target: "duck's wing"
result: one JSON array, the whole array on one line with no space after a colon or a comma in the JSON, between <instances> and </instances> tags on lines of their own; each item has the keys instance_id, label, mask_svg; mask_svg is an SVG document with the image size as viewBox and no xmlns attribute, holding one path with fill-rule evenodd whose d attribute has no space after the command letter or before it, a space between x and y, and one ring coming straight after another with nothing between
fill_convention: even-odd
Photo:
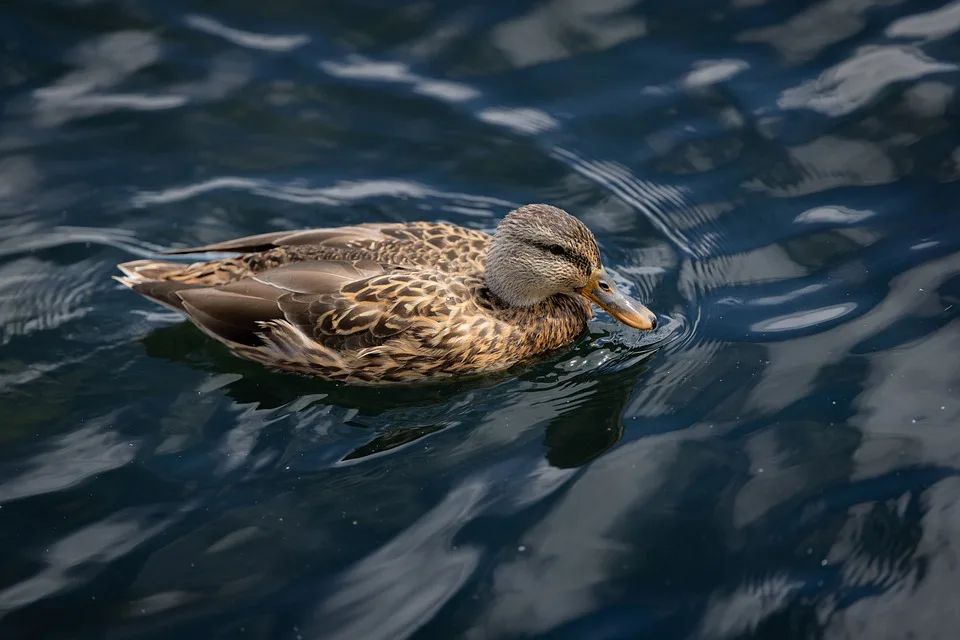
<instances>
[{"instance_id":1,"label":"duck's wing","mask_svg":"<svg viewBox=\"0 0 960 640\"><path fill-rule=\"evenodd\" d=\"M220 252L268 255L271 260L282 263L300 260L370 260L401 267L428 267L450 272L473 272L481 270L491 236L482 232L446 223L415 222L408 223L364 224L344 227L261 234L198 247L179 248L166 252L172 254Z\"/></svg>"},{"instance_id":2,"label":"duck's wing","mask_svg":"<svg viewBox=\"0 0 960 640\"><path fill-rule=\"evenodd\" d=\"M344 227L272 232L248 236L212 244L174 249L163 252L168 255L216 252L247 253L261 252L280 247L291 247L312 245L345 248L355 243L378 242L389 238L391 231L406 226L402 222L389 224L364 224Z\"/></svg>"},{"instance_id":3,"label":"duck's wing","mask_svg":"<svg viewBox=\"0 0 960 640\"><path fill-rule=\"evenodd\" d=\"M394 271L371 261L307 261L275 268L221 286L183 289L175 293L188 317L209 335L232 346L243 345L271 352L263 359L284 362L298 362L324 353L324 358L341 358L343 353L377 347L404 332L414 329L439 331L451 312L446 305L450 293L440 278L425 281L420 273L409 271Z\"/></svg>"}]
</instances>

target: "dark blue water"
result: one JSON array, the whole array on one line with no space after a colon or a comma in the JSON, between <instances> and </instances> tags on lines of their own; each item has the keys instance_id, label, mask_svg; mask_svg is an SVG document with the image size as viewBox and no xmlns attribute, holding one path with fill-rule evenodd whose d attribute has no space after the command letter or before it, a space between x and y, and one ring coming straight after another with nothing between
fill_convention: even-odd
<instances>
[{"instance_id":1,"label":"dark blue water","mask_svg":"<svg viewBox=\"0 0 960 640\"><path fill-rule=\"evenodd\" d=\"M960 4L917 0L728 1L616 0L350 2L169 0L7 0L0 13L0 639L44 639L757 638L954 638L960 585L960 98ZM264 231L376 221L445 220L489 231L509 208L546 201L580 216L594 230L617 281L667 320L654 335L641 335L600 314L586 337L565 352L506 377L408 391L351 389L269 372L233 357L179 318L113 283L114 265L180 243L201 244Z\"/></svg>"}]
</instances>

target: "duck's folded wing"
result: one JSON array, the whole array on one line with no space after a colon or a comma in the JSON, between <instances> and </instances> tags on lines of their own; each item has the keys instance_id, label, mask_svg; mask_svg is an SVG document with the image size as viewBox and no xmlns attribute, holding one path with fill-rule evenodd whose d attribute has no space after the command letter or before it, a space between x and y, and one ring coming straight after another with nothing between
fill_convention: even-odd
<instances>
[{"instance_id":1,"label":"duck's folded wing","mask_svg":"<svg viewBox=\"0 0 960 640\"><path fill-rule=\"evenodd\" d=\"M177 293L182 302L184 312L202 329L215 338L230 343L252 346L270 345L294 350L305 345L281 344L270 341L272 329L281 329L289 344L291 337L336 350L351 350L377 346L410 327L417 300L423 301L410 273L389 272L375 262L317 261L298 263L270 270L219 287L186 289Z\"/></svg>"},{"instance_id":2,"label":"duck's folded wing","mask_svg":"<svg viewBox=\"0 0 960 640\"><path fill-rule=\"evenodd\" d=\"M481 270L491 236L482 232L444 223L415 222L411 223L366 224L347 227L262 234L204 246L178 249L167 252L173 254L228 252L250 254L268 252L273 254L272 258L285 262L305 260L372 260L397 267L434 268L449 272L476 272Z\"/></svg>"},{"instance_id":3,"label":"duck's folded wing","mask_svg":"<svg viewBox=\"0 0 960 640\"><path fill-rule=\"evenodd\" d=\"M218 243L200 246L173 249L163 252L170 255L216 252L247 253L261 252L280 247L288 247L312 245L317 246L327 246L333 248L345 248L355 243L379 242L389 238L389 233L406 225L400 223L388 223L384 224L365 224L343 227L274 232L238 238Z\"/></svg>"}]
</instances>

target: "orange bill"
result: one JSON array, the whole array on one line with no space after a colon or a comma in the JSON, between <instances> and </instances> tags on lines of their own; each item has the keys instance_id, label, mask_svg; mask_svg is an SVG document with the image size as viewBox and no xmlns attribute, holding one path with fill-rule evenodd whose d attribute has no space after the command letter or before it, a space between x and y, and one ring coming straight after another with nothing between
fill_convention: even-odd
<instances>
[{"instance_id":1,"label":"orange bill","mask_svg":"<svg viewBox=\"0 0 960 640\"><path fill-rule=\"evenodd\" d=\"M591 279L590 283L581 289L579 293L603 309L618 321L636 329L651 330L655 328L657 322L656 315L643 305L620 292L604 270L598 270Z\"/></svg>"}]
</instances>

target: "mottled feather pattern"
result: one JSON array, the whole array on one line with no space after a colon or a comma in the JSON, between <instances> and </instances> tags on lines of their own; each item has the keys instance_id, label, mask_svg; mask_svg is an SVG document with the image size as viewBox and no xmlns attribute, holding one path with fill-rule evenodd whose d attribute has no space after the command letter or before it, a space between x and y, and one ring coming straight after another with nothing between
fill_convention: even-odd
<instances>
[{"instance_id":1,"label":"mottled feather pattern","mask_svg":"<svg viewBox=\"0 0 960 640\"><path fill-rule=\"evenodd\" d=\"M264 236L278 236L268 243L259 236L249 246L260 250L238 257L190 265L176 274L167 275L164 279L211 284L224 282L295 262L311 260L370 260L398 267L417 267L430 266L448 272L481 272L490 239L489 234L449 224L421 223L374 224L284 235L268 234ZM235 247L244 248L240 240L201 247L176 250L170 253L193 253L230 250ZM317 240L311 244L303 244L304 240Z\"/></svg>"},{"instance_id":2,"label":"mottled feather pattern","mask_svg":"<svg viewBox=\"0 0 960 640\"><path fill-rule=\"evenodd\" d=\"M559 348L581 336L592 313L589 303L578 297L557 295L525 308L508 307L486 288L483 273L491 235L448 224L418 222L270 233L170 253L229 251L241 253L235 257L185 265L140 260L119 266L125 275L117 280L162 304L183 311L202 330L242 356L274 368L352 383L389 383L505 369L533 355Z\"/></svg>"}]
</instances>

